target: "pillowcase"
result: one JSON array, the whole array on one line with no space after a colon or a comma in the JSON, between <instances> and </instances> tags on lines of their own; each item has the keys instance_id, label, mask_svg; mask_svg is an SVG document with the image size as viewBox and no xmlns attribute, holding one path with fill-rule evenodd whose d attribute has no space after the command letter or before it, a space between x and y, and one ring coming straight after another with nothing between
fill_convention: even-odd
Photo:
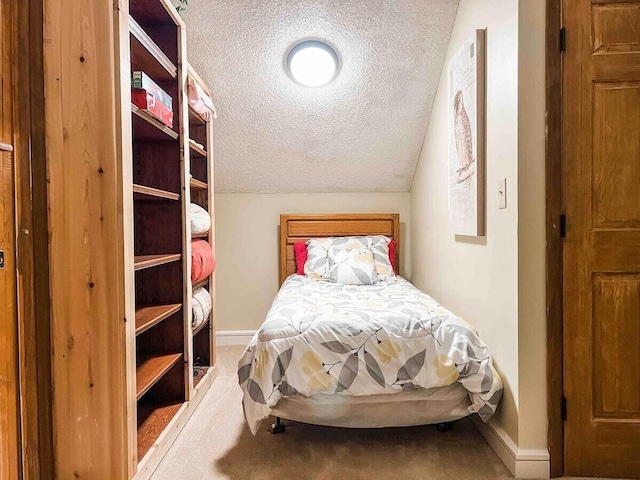
<instances>
[{"instance_id":1,"label":"pillowcase","mask_svg":"<svg viewBox=\"0 0 640 480\"><path fill-rule=\"evenodd\" d=\"M207 210L200 206L194 203L190 203L190 211L191 235L198 235L206 233L210 230L211 226L211 218Z\"/></svg>"},{"instance_id":2,"label":"pillowcase","mask_svg":"<svg viewBox=\"0 0 640 480\"><path fill-rule=\"evenodd\" d=\"M371 239L371 249L374 255L374 259L379 280L388 282L389 283L393 283L397 281L396 275L390 260L390 252L389 245L391 241L388 237L380 235L381 236L366 237Z\"/></svg>"},{"instance_id":3,"label":"pillowcase","mask_svg":"<svg viewBox=\"0 0 640 480\"><path fill-rule=\"evenodd\" d=\"M387 236L379 235L375 236L347 237L334 237L314 239L310 239L307 243L307 260L304 266L304 272L309 278L330 280L330 275L328 261L328 252L330 248L348 250L368 248L373 252L378 280L390 282L396 282L396 276L389 257L389 244L391 240Z\"/></svg>"},{"instance_id":4,"label":"pillowcase","mask_svg":"<svg viewBox=\"0 0 640 480\"><path fill-rule=\"evenodd\" d=\"M305 242L294 242L294 252L296 267L296 274L301 275L305 274L304 270L304 266L306 262L308 254L307 253L307 247Z\"/></svg>"},{"instance_id":5,"label":"pillowcase","mask_svg":"<svg viewBox=\"0 0 640 480\"><path fill-rule=\"evenodd\" d=\"M311 239L306 242L307 250L307 259L304 265L304 274L310 278L319 280L327 278L327 263L328 249L331 244L332 238L326 238L322 239Z\"/></svg>"},{"instance_id":6,"label":"pillowcase","mask_svg":"<svg viewBox=\"0 0 640 480\"><path fill-rule=\"evenodd\" d=\"M378 282L378 277L373 253L369 248L363 247L351 249L345 249L334 247L330 247L328 251L328 274L331 282L347 285L372 285Z\"/></svg>"}]
</instances>

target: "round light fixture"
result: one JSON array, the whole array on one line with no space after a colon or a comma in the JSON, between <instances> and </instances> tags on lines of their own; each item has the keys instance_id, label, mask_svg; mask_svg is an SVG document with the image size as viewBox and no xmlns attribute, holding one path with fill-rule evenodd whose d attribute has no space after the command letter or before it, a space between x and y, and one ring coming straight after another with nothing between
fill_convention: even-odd
<instances>
[{"instance_id":1,"label":"round light fixture","mask_svg":"<svg viewBox=\"0 0 640 480\"><path fill-rule=\"evenodd\" d=\"M293 80L304 86L311 87L317 87L325 85L332 81L337 75L339 64L339 59L337 54L334 49L324 42L316 40L306 40L295 45L289 52L286 58L286 67L289 74Z\"/></svg>"}]
</instances>

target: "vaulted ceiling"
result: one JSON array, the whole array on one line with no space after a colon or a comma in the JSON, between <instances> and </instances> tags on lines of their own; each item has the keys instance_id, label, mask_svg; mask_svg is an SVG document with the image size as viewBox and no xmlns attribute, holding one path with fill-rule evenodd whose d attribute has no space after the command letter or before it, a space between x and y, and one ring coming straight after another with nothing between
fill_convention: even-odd
<instances>
[{"instance_id":1,"label":"vaulted ceiling","mask_svg":"<svg viewBox=\"0 0 640 480\"><path fill-rule=\"evenodd\" d=\"M348 192L400 192L409 190L428 122L459 0L192 0L185 14L188 36L188 55L190 62L212 88L219 117L215 122L215 189L223 193ZM321 38L335 47L341 59L341 69L337 77L325 87L305 88L291 80L284 68L284 57L291 45L304 38Z\"/></svg>"}]
</instances>

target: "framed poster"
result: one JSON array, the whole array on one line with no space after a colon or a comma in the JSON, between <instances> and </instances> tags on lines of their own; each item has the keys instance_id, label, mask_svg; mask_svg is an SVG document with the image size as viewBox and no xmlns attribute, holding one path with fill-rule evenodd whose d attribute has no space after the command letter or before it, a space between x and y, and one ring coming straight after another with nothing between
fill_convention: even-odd
<instances>
[{"instance_id":1,"label":"framed poster","mask_svg":"<svg viewBox=\"0 0 640 480\"><path fill-rule=\"evenodd\" d=\"M449 208L450 228L454 234L468 236L485 236L485 230L485 46L485 29L478 29L474 39L465 43L448 62L449 150Z\"/></svg>"}]
</instances>

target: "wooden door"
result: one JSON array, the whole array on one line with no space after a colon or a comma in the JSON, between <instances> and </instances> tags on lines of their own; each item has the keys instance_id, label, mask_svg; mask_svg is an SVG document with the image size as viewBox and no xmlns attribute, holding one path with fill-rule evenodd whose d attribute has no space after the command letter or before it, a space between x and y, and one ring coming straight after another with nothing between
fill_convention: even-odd
<instances>
[{"instance_id":1,"label":"wooden door","mask_svg":"<svg viewBox=\"0 0 640 480\"><path fill-rule=\"evenodd\" d=\"M18 371L18 330L16 297L15 236L14 158L12 145L13 137L12 117L13 113L12 96L12 73L11 69L12 47L15 32L12 20L12 8L4 0L0 5L0 51L2 55L0 62L0 89L2 100L0 110L0 319L0 479L17 480L21 474L19 406L18 399L19 386Z\"/></svg>"},{"instance_id":2,"label":"wooden door","mask_svg":"<svg viewBox=\"0 0 640 480\"><path fill-rule=\"evenodd\" d=\"M20 476L20 441L18 393L19 389L18 372L18 343L16 297L16 283L14 254L15 250L14 223L13 155L9 145L0 142L0 306L1 317L0 326L0 479L17 480Z\"/></svg>"},{"instance_id":3,"label":"wooden door","mask_svg":"<svg viewBox=\"0 0 640 480\"><path fill-rule=\"evenodd\" d=\"M564 328L564 385L567 404L567 420L565 424L565 475L640 478L640 0L563 0L563 19L566 30L563 82L563 157L564 209L567 227L563 250Z\"/></svg>"}]
</instances>

